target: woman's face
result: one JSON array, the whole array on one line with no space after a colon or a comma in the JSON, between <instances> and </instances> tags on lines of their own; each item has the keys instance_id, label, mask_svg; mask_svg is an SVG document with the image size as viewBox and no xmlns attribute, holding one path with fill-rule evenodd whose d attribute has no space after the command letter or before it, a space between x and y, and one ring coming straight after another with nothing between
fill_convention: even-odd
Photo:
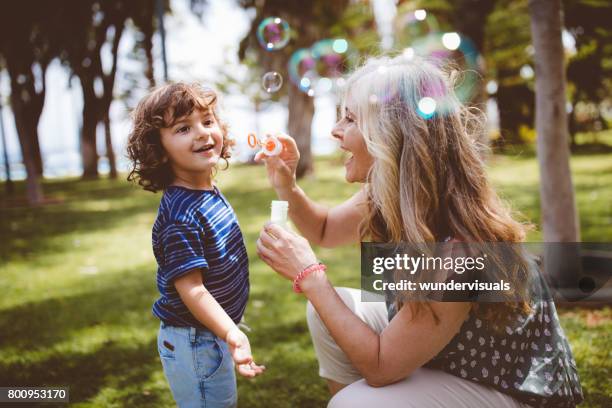
<instances>
[{"instance_id":1,"label":"woman's face","mask_svg":"<svg viewBox=\"0 0 612 408\"><path fill-rule=\"evenodd\" d=\"M349 156L345 163L345 178L349 183L356 182L365 182L369 171L374 161L367 149L365 141L362 134L357 125L357 121L354 106L350 97L347 97L345 110L342 114L341 119L337 122L332 131L332 136L339 140L341 149L348 152Z\"/></svg>"}]
</instances>

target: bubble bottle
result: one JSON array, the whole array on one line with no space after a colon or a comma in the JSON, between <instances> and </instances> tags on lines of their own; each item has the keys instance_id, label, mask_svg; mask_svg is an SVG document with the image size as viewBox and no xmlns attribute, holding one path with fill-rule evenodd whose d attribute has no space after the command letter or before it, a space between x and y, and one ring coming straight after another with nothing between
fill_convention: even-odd
<instances>
[{"instance_id":1,"label":"bubble bottle","mask_svg":"<svg viewBox=\"0 0 612 408\"><path fill-rule=\"evenodd\" d=\"M288 220L288 209L289 205L287 201L273 200L271 203L271 215L270 220L271 222L280 226L288 230L289 229Z\"/></svg>"}]
</instances>

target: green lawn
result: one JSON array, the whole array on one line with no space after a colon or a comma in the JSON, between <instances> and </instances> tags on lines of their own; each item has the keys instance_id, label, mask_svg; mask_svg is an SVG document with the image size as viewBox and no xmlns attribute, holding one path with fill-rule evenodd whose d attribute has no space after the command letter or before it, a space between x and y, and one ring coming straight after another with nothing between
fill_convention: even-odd
<instances>
[{"instance_id":1,"label":"green lawn","mask_svg":"<svg viewBox=\"0 0 612 408\"><path fill-rule=\"evenodd\" d=\"M150 233L160 195L142 191L122 180L79 181L72 179L45 181L46 195L62 202L34 209L8 207L6 196L0 194L0 289L0 385L70 385L70 398L75 406L100 407L155 407L174 406L157 357L156 340L157 321L151 316L150 307L156 296L154 259L150 248ZM236 210L244 232L251 262L252 292L245 319L252 328L250 337L256 358L269 368L264 376L251 381L239 380L239 398L241 407L323 407L327 397L325 385L317 376L317 367L305 320L305 300L292 293L289 282L279 278L255 256L254 242L269 213L270 200L274 199L261 167L234 166L219 176L219 185ZM589 408L612 406L612 372L611 351L612 309L595 311L579 310L562 311L562 319L576 355ZM581 220L583 240L612 242L612 155L574 156L572 166ZM537 222L539 211L537 164L531 155L514 157L494 156L490 161L490 175L502 194L525 218ZM339 203L359 187L343 183L343 169L336 158L318 159L316 177L302 181L301 186L314 198L330 204ZM357 245L333 250L318 249L317 254L329 265L329 274L335 285L359 286L359 251ZM529 236L536 241L542 236L536 231Z\"/></svg>"}]
</instances>

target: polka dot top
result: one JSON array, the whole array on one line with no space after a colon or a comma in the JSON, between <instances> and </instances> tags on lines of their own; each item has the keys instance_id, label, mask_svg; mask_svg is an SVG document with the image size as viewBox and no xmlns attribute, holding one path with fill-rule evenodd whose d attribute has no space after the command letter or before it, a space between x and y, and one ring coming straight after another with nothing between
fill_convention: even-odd
<instances>
[{"instance_id":1,"label":"polka dot top","mask_svg":"<svg viewBox=\"0 0 612 408\"><path fill-rule=\"evenodd\" d=\"M528 315L519 316L500 331L470 312L458 333L440 353L427 363L426 367L439 369L462 378L492 387L501 392L510 395L519 401L535 407L553 407L558 408L573 407L584 400L575 362L568 342L559 321L555 306L552 300L539 300L532 303L532 312ZM547 291L543 278L538 272L540 285ZM390 320L395 314L390 306Z\"/></svg>"}]
</instances>

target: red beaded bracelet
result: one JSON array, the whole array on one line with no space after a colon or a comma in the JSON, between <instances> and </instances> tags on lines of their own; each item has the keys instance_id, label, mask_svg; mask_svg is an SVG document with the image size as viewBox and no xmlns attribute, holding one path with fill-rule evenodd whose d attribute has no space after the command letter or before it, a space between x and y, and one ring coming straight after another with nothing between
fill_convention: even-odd
<instances>
[{"instance_id":1,"label":"red beaded bracelet","mask_svg":"<svg viewBox=\"0 0 612 408\"><path fill-rule=\"evenodd\" d=\"M311 265L307 267L298 274L295 278L293 282L293 291L296 293L302 293L299 283L306 277L310 274L316 271L326 271L326 266L322 263L317 263Z\"/></svg>"}]
</instances>

